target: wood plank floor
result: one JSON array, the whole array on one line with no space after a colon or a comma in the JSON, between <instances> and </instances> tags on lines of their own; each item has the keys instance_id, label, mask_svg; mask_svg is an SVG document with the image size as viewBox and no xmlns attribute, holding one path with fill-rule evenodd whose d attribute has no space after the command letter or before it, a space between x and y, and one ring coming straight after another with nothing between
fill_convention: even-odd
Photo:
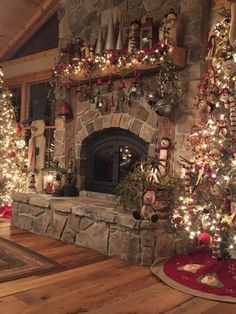
<instances>
[{"instance_id":1,"label":"wood plank floor","mask_svg":"<svg viewBox=\"0 0 236 314\"><path fill-rule=\"evenodd\" d=\"M36 276L0 284L0 314L77 314L81 313L108 314L182 314L186 313L195 314L207 314L236 313L236 305L211 301L195 297L173 290L163 283L150 272L149 267L136 266L122 260L107 257L88 249L67 244L10 227L9 222L0 221L0 236L7 238L48 257L64 265L66 270L59 273L43 276Z\"/></svg>"}]
</instances>

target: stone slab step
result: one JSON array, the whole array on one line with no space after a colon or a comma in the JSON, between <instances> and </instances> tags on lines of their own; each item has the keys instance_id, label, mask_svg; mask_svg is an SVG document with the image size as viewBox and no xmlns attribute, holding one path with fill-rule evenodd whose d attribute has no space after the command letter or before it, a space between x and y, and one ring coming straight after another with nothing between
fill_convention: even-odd
<instances>
[{"instance_id":1,"label":"stone slab step","mask_svg":"<svg viewBox=\"0 0 236 314\"><path fill-rule=\"evenodd\" d=\"M115 195L103 193L100 193L91 191L87 191L83 190L84 191L80 191L80 196L83 197L93 198L95 200L100 200L104 201L113 202L115 203Z\"/></svg>"}]
</instances>

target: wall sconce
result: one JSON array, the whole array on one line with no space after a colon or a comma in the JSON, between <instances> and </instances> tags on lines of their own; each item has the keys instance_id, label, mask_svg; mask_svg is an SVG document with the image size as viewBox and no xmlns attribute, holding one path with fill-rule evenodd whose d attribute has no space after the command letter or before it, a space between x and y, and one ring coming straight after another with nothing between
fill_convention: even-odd
<instances>
[{"instance_id":1,"label":"wall sconce","mask_svg":"<svg viewBox=\"0 0 236 314\"><path fill-rule=\"evenodd\" d=\"M66 120L72 117L72 109L65 100L64 102L63 100L63 102L60 106L58 110L58 116L65 120Z\"/></svg>"}]
</instances>

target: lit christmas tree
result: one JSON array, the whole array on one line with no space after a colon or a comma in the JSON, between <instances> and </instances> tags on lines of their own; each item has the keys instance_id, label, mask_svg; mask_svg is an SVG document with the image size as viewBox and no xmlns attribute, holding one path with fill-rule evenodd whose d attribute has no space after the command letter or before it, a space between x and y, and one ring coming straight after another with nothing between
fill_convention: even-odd
<instances>
[{"instance_id":1,"label":"lit christmas tree","mask_svg":"<svg viewBox=\"0 0 236 314\"><path fill-rule=\"evenodd\" d=\"M26 186L26 177L25 164L26 150L25 141L20 137L21 130L21 126L16 123L14 117L14 109L11 102L11 93L4 83L3 74L1 67L0 69L0 145L0 205L1 213L10 208L11 202L11 194L24 191Z\"/></svg>"},{"instance_id":2,"label":"lit christmas tree","mask_svg":"<svg viewBox=\"0 0 236 314\"><path fill-rule=\"evenodd\" d=\"M212 246L212 257L224 259L230 256L230 251L236 248L236 237L235 233L236 227L236 117L236 105L235 90L236 74L235 53L233 48L229 42L230 16L229 12L224 12L224 17L222 22L216 24L211 38L208 56L206 63L206 73L199 87L198 110L196 122L189 138L189 146L193 153L193 157L191 161L184 160L185 176L185 190L182 196L180 197L179 202L173 213L172 221L175 227L188 230L191 240L198 240L199 245Z\"/></svg>"}]
</instances>

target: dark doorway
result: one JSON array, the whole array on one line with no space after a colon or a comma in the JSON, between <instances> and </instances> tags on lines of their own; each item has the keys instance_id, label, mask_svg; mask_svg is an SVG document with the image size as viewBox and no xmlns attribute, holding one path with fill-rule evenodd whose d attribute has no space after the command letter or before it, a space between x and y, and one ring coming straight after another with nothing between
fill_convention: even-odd
<instances>
[{"instance_id":1,"label":"dark doorway","mask_svg":"<svg viewBox=\"0 0 236 314\"><path fill-rule=\"evenodd\" d=\"M85 179L85 189L87 190L108 193L114 193L114 190L117 184L132 168L135 163L140 160L146 159L147 155L148 145L145 141L129 131L117 128L113 128L96 133L88 138L85 143L86 160Z\"/></svg>"}]
</instances>

